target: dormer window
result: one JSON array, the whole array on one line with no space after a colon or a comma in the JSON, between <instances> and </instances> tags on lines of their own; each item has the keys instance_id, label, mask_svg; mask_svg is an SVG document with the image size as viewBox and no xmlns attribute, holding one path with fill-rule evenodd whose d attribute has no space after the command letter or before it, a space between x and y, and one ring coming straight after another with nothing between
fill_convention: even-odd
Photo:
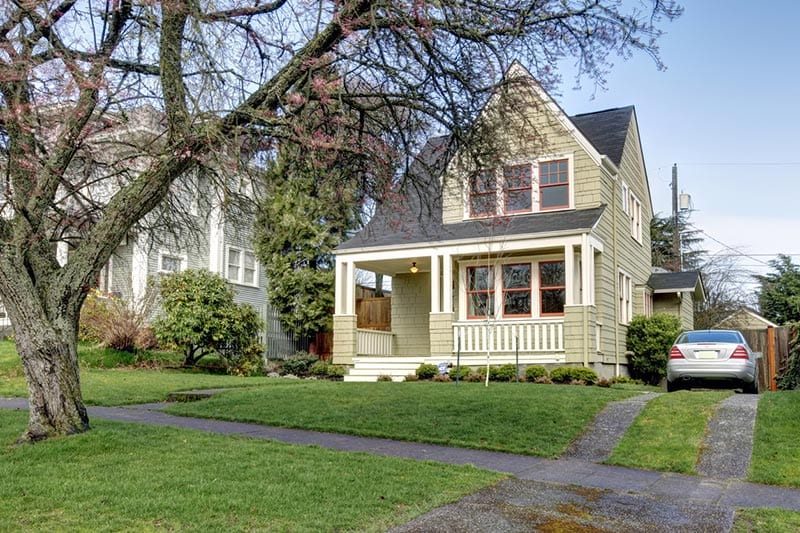
<instances>
[{"instance_id":1,"label":"dormer window","mask_svg":"<svg viewBox=\"0 0 800 533\"><path fill-rule=\"evenodd\" d=\"M571 155L561 159L547 160L529 163L514 164L492 169L482 169L471 175L469 181L467 216L471 218L478 218L522 214L551 210L568 209L572 206L570 186L571 176Z\"/></svg>"}]
</instances>

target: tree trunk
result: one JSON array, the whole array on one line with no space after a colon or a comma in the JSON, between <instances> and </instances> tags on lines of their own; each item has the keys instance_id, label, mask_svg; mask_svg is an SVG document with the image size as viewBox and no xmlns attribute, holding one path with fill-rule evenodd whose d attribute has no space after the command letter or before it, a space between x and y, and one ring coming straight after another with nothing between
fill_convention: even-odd
<instances>
[{"instance_id":1,"label":"tree trunk","mask_svg":"<svg viewBox=\"0 0 800 533\"><path fill-rule=\"evenodd\" d=\"M18 439L18 443L41 441L50 437L80 433L90 429L88 415L81 396L76 334L58 334L50 324L33 325L29 323L17 333L15 327L15 336L18 350L28 384L29 398L29 422L25 433Z\"/></svg>"}]
</instances>

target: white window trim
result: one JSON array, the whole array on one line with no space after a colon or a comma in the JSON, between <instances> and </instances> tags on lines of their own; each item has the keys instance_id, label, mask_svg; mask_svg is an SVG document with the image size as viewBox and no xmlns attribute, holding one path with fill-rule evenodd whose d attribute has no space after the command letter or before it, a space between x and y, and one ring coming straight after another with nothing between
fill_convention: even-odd
<instances>
[{"instance_id":1,"label":"white window trim","mask_svg":"<svg viewBox=\"0 0 800 533\"><path fill-rule=\"evenodd\" d=\"M643 244L642 235L642 206L641 202L635 194L631 191L629 192L628 213L628 217L630 224L630 234L633 239L640 244Z\"/></svg>"},{"instance_id":2,"label":"white window trim","mask_svg":"<svg viewBox=\"0 0 800 533\"><path fill-rule=\"evenodd\" d=\"M167 274L174 273L174 271L164 269L163 265L163 261L165 257L176 259L180 261L180 269L177 271L180 272L186 270L188 262L188 257L184 254L173 253L168 250L160 250L158 258L158 272L163 274Z\"/></svg>"},{"instance_id":3,"label":"white window trim","mask_svg":"<svg viewBox=\"0 0 800 533\"><path fill-rule=\"evenodd\" d=\"M618 282L617 293L616 297L619 305L618 314L617 318L619 323L625 325L629 324L633 315L634 287L632 277L623 270L619 270L617 278Z\"/></svg>"},{"instance_id":4,"label":"white window trim","mask_svg":"<svg viewBox=\"0 0 800 533\"><path fill-rule=\"evenodd\" d=\"M630 215L630 204L629 199L630 191L628 185L624 182L622 182L621 189L621 194L622 212L627 215Z\"/></svg>"},{"instance_id":5,"label":"white window trim","mask_svg":"<svg viewBox=\"0 0 800 533\"><path fill-rule=\"evenodd\" d=\"M509 257L493 260L489 263L485 260L459 261L458 317L460 321L476 322L482 320L477 318L468 318L467 283L467 269L473 267L494 267L494 292L495 306L494 315L488 318L495 320L512 322L517 321L559 318L550 315L542 317L541 312L541 303L538 298L540 286L540 278L539 273L540 263L559 261L565 261L564 256L555 254L546 255ZM521 264L526 263L531 264L531 317L503 317L502 306L502 266L508 264ZM565 309L569 304L565 300ZM571 281L565 279L566 284Z\"/></svg>"},{"instance_id":6,"label":"white window trim","mask_svg":"<svg viewBox=\"0 0 800 533\"><path fill-rule=\"evenodd\" d=\"M257 259L253 250L235 246L226 246L225 249L224 262L223 266L225 279L231 283L252 287L259 287L259 264ZM244 255L247 253L253 255L254 263L254 274L252 283L248 283L244 282ZM238 267L238 275L237 279L229 278L229 266L230 250L239 251L241 261Z\"/></svg>"},{"instance_id":7,"label":"white window trim","mask_svg":"<svg viewBox=\"0 0 800 533\"><path fill-rule=\"evenodd\" d=\"M526 215L543 212L556 212L574 209L575 205L575 169L573 153L560 153L556 154L549 154L534 158L513 158L503 161L496 168L474 169L467 172L464 183L463 214L464 220L473 220L485 218ZM542 210L539 192L539 163L567 159L568 169L568 206ZM505 213L504 208L503 167L523 165L528 164L532 166L531 198L531 210ZM470 181L472 174L481 170L493 170L495 177L496 210L494 215L472 217L470 211Z\"/></svg>"}]
</instances>

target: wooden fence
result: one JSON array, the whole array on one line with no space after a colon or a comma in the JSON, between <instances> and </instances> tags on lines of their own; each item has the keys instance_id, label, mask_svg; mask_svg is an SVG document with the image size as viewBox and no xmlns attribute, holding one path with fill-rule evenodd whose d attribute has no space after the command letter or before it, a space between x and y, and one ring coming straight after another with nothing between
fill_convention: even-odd
<instances>
[{"instance_id":1,"label":"wooden fence","mask_svg":"<svg viewBox=\"0 0 800 533\"><path fill-rule=\"evenodd\" d=\"M787 368L789 349L789 327L771 328L764 329L740 330L753 351L762 353L762 357L758 361L759 391L776 390L775 376L780 374Z\"/></svg>"},{"instance_id":2,"label":"wooden fence","mask_svg":"<svg viewBox=\"0 0 800 533\"><path fill-rule=\"evenodd\" d=\"M356 298L357 329L364 329L386 331L391 331L391 297L383 297L381 298Z\"/></svg>"}]
</instances>

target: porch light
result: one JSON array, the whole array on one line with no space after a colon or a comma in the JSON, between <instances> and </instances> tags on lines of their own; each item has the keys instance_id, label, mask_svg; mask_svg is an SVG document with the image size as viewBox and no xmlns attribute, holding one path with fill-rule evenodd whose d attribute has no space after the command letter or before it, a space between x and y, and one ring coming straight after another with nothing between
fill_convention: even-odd
<instances>
[{"instance_id":1,"label":"porch light","mask_svg":"<svg viewBox=\"0 0 800 533\"><path fill-rule=\"evenodd\" d=\"M413 274L416 274L419 270L417 266L416 262L412 262L412 264L410 268L410 272Z\"/></svg>"}]
</instances>

